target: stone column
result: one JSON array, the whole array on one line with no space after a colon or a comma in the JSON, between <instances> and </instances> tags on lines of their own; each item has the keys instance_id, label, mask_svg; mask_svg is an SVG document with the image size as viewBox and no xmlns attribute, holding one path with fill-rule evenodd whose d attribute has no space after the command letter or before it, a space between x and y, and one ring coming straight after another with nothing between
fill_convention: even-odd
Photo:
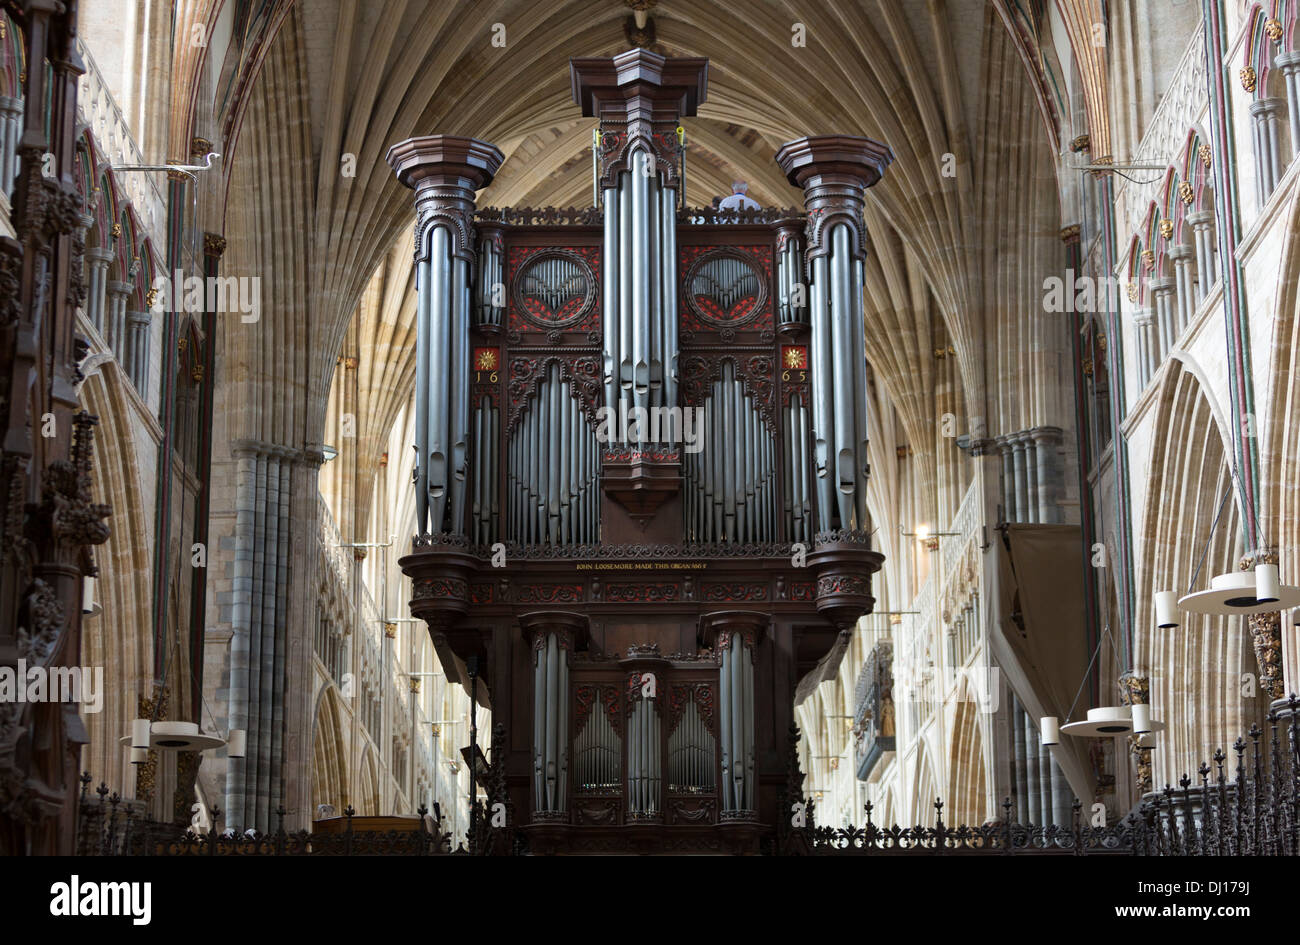
<instances>
[{"instance_id":1,"label":"stone column","mask_svg":"<svg viewBox=\"0 0 1300 945\"><path fill-rule=\"evenodd\" d=\"M108 303L105 316L106 328L105 340L119 361L123 361L126 338L126 304L133 285L128 282L110 280L107 285Z\"/></svg>"},{"instance_id":2,"label":"stone column","mask_svg":"<svg viewBox=\"0 0 1300 945\"><path fill-rule=\"evenodd\" d=\"M1186 221L1192 228L1196 259L1197 287L1197 305L1201 303L1217 280L1217 270L1215 264L1215 254L1214 229L1215 215L1213 210L1202 210L1186 214Z\"/></svg>"},{"instance_id":3,"label":"stone column","mask_svg":"<svg viewBox=\"0 0 1300 945\"><path fill-rule=\"evenodd\" d=\"M1147 386L1156 371L1156 332L1154 328L1154 320L1149 309L1144 309L1134 316L1134 334L1138 342L1138 386L1140 390Z\"/></svg>"},{"instance_id":4,"label":"stone column","mask_svg":"<svg viewBox=\"0 0 1300 945\"><path fill-rule=\"evenodd\" d=\"M1072 818L1072 794L1069 784L1054 757L1051 761L1051 779L1053 803L1053 822L1060 827L1068 828L1071 824ZM1050 750L1044 752L1050 756Z\"/></svg>"},{"instance_id":5,"label":"stone column","mask_svg":"<svg viewBox=\"0 0 1300 945\"><path fill-rule=\"evenodd\" d=\"M14 194L16 177L19 171L19 143L23 133L22 122L24 107L23 99L0 95L0 183L7 197L12 200Z\"/></svg>"},{"instance_id":6,"label":"stone column","mask_svg":"<svg viewBox=\"0 0 1300 945\"><path fill-rule=\"evenodd\" d=\"M1015 521L1015 481L1013 451L1009 438L1001 435L994 440L999 450L1002 461L1002 475L1003 515L1005 521L1011 522Z\"/></svg>"},{"instance_id":7,"label":"stone column","mask_svg":"<svg viewBox=\"0 0 1300 945\"><path fill-rule=\"evenodd\" d=\"M1281 178L1284 170L1279 130L1279 125L1287 103L1281 99L1271 98L1257 100L1248 108L1252 121L1257 173L1257 198L1260 209L1266 204Z\"/></svg>"},{"instance_id":8,"label":"stone column","mask_svg":"<svg viewBox=\"0 0 1300 945\"><path fill-rule=\"evenodd\" d=\"M1134 314L1134 345L1136 356L1134 361L1139 390L1145 389L1151 378L1149 329L1151 324L1150 313L1144 310Z\"/></svg>"},{"instance_id":9,"label":"stone column","mask_svg":"<svg viewBox=\"0 0 1300 945\"><path fill-rule=\"evenodd\" d=\"M303 691L297 684L302 663L294 654L310 653L310 645L304 645L298 628L290 647L290 575L296 581L312 578L304 560L290 565L290 555L308 547L306 542L294 542L290 508L294 497L293 474L305 454L282 446L259 441L243 440L231 444L238 466L231 628L230 680L227 713L230 727L247 730L247 750L245 759L231 759L226 782L226 825L238 829L252 827L264 831L272 826L271 814L282 801L297 817L307 814L283 784L294 746L288 745L302 720L285 702ZM305 616L296 627L309 626Z\"/></svg>"},{"instance_id":10,"label":"stone column","mask_svg":"<svg viewBox=\"0 0 1300 945\"><path fill-rule=\"evenodd\" d=\"M127 313L126 371L141 397L147 400L149 332L151 320L148 312L133 311Z\"/></svg>"},{"instance_id":11,"label":"stone column","mask_svg":"<svg viewBox=\"0 0 1300 945\"><path fill-rule=\"evenodd\" d=\"M1168 254L1174 265L1177 306L1177 326L1179 336L1186 328L1196 311L1198 301L1194 268L1195 252L1193 248L1185 244L1180 244L1171 248Z\"/></svg>"},{"instance_id":12,"label":"stone column","mask_svg":"<svg viewBox=\"0 0 1300 945\"><path fill-rule=\"evenodd\" d=\"M1020 523L1029 522L1028 507L1028 486L1026 474L1025 438L1019 433L1009 435L1013 458L1016 505L1016 513L1013 521Z\"/></svg>"},{"instance_id":13,"label":"stone column","mask_svg":"<svg viewBox=\"0 0 1300 945\"><path fill-rule=\"evenodd\" d=\"M1179 335L1174 308L1174 296L1175 280L1169 277L1151 279L1150 286L1154 302L1155 318L1160 331L1161 345L1158 362L1163 362L1177 342Z\"/></svg>"},{"instance_id":14,"label":"stone column","mask_svg":"<svg viewBox=\"0 0 1300 945\"><path fill-rule=\"evenodd\" d=\"M1037 470L1037 522L1044 524L1056 524L1059 520L1059 506L1061 469L1058 459L1059 448L1063 432L1060 428L1045 426L1033 429L1030 434L1036 446Z\"/></svg>"},{"instance_id":15,"label":"stone column","mask_svg":"<svg viewBox=\"0 0 1300 945\"><path fill-rule=\"evenodd\" d=\"M1274 63L1282 71L1285 81L1288 118L1293 155L1300 154L1300 77L1300 51L1282 51L1275 57Z\"/></svg>"},{"instance_id":16,"label":"stone column","mask_svg":"<svg viewBox=\"0 0 1300 945\"><path fill-rule=\"evenodd\" d=\"M1020 439L1024 443L1025 461L1026 507L1021 520L1031 523L1039 523L1039 460L1036 443L1030 431L1025 431L1020 434Z\"/></svg>"},{"instance_id":17,"label":"stone column","mask_svg":"<svg viewBox=\"0 0 1300 945\"><path fill-rule=\"evenodd\" d=\"M106 335L105 316L109 267L113 258L112 250L102 247L87 249L85 254L87 273L87 296L85 306L87 317L102 337Z\"/></svg>"},{"instance_id":18,"label":"stone column","mask_svg":"<svg viewBox=\"0 0 1300 945\"><path fill-rule=\"evenodd\" d=\"M1045 822L1043 815L1040 757L1041 744L1037 732L1027 712L1022 712L1023 735L1026 752L1026 775L1029 816L1029 823L1041 826Z\"/></svg>"},{"instance_id":19,"label":"stone column","mask_svg":"<svg viewBox=\"0 0 1300 945\"><path fill-rule=\"evenodd\" d=\"M1031 719L1031 728L1038 757L1039 773L1039 786L1042 825L1053 824L1055 815L1054 806L1053 776L1054 761L1052 757L1050 748L1041 744L1041 736L1035 723Z\"/></svg>"},{"instance_id":20,"label":"stone column","mask_svg":"<svg viewBox=\"0 0 1300 945\"><path fill-rule=\"evenodd\" d=\"M1011 722L1015 790L1017 802L1017 822L1023 824L1029 823L1029 800L1027 774L1027 747L1025 741L1025 714L1017 696L1012 691Z\"/></svg>"}]
</instances>

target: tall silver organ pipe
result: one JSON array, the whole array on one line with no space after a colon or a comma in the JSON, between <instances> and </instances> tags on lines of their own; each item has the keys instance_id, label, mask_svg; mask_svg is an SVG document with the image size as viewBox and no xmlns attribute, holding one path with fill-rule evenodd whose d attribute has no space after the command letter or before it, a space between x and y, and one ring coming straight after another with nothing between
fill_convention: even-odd
<instances>
[{"instance_id":1,"label":"tall silver organ pipe","mask_svg":"<svg viewBox=\"0 0 1300 945\"><path fill-rule=\"evenodd\" d=\"M818 531L832 528L832 510L838 515L839 528L867 528L866 488L868 473L867 399L862 298L863 265L852 256L853 235L846 223L833 223L828 236L830 252L813 260L810 302L814 449L818 494Z\"/></svg>"},{"instance_id":2,"label":"tall silver organ pipe","mask_svg":"<svg viewBox=\"0 0 1300 945\"><path fill-rule=\"evenodd\" d=\"M420 532L462 534L469 475L469 316L468 261L453 255L453 242L448 225L434 225L426 235L426 250L417 262L417 376L416 451L417 516Z\"/></svg>"},{"instance_id":3,"label":"tall silver organ pipe","mask_svg":"<svg viewBox=\"0 0 1300 945\"><path fill-rule=\"evenodd\" d=\"M473 490L471 516L474 542L489 543L498 541L500 516L497 482L499 466L498 445L500 430L500 411L484 396L475 407L473 429L474 452L470 470L473 481Z\"/></svg>"},{"instance_id":4,"label":"tall silver organ pipe","mask_svg":"<svg viewBox=\"0 0 1300 945\"><path fill-rule=\"evenodd\" d=\"M522 412L508 443L507 489L510 538L522 544L593 544L598 540L599 478L599 450L595 434L567 379L562 378L559 363L551 362L545 378Z\"/></svg>"},{"instance_id":5,"label":"tall silver organ pipe","mask_svg":"<svg viewBox=\"0 0 1300 945\"><path fill-rule=\"evenodd\" d=\"M563 811L567 807L569 671L566 650L559 645L558 635L546 632L535 649L534 682L534 808L539 811Z\"/></svg>"},{"instance_id":6,"label":"tall silver organ pipe","mask_svg":"<svg viewBox=\"0 0 1300 945\"><path fill-rule=\"evenodd\" d=\"M676 187L665 182L648 150L638 148L632 152L627 169L616 174L616 186L604 188L604 259L611 261L604 271L604 379L606 404L617 414L634 407L647 408L676 405L677 318L675 225ZM640 423L638 444L647 443L651 431Z\"/></svg>"},{"instance_id":7,"label":"tall silver organ pipe","mask_svg":"<svg viewBox=\"0 0 1300 945\"><path fill-rule=\"evenodd\" d=\"M817 530L870 531L866 494L868 474L867 437L868 390L866 377L862 255L867 241L862 222L866 189L878 183L894 157L888 146L864 137L828 135L802 137L781 145L775 159L789 181L802 189L809 223L804 233L811 280L808 294L811 337L812 424L817 480Z\"/></svg>"},{"instance_id":8,"label":"tall silver organ pipe","mask_svg":"<svg viewBox=\"0 0 1300 945\"><path fill-rule=\"evenodd\" d=\"M491 520L493 504L484 493L496 459L489 435L493 420L482 404L471 406L470 319L492 318L483 312L484 288L492 279L492 251L480 256L477 273L471 271L479 245L473 222L475 192L490 183L505 157L490 143L452 135L430 135L408 139L393 146L385 157L402 184L415 190L416 233L417 330L415 468L417 526L420 534L465 534L467 521L473 519L472 530L480 534Z\"/></svg>"},{"instance_id":9,"label":"tall silver organ pipe","mask_svg":"<svg viewBox=\"0 0 1300 945\"><path fill-rule=\"evenodd\" d=\"M830 309L828 285L828 257L820 256L813 261L810 291L811 311L812 391L814 419L815 468L817 476L819 531L830 531L833 507L833 480L830 465L831 445L828 433L831 428L833 379Z\"/></svg>"},{"instance_id":10,"label":"tall silver organ pipe","mask_svg":"<svg viewBox=\"0 0 1300 945\"><path fill-rule=\"evenodd\" d=\"M720 708L719 719L722 783L722 811L745 811L754 809L756 790L754 743L754 687L752 655L740 633L730 635L729 645L722 649L719 682Z\"/></svg>"},{"instance_id":11,"label":"tall silver organ pipe","mask_svg":"<svg viewBox=\"0 0 1300 945\"><path fill-rule=\"evenodd\" d=\"M627 792L629 811L634 814L655 815L660 809L661 762L660 745L660 717L653 697L638 695L632 703L627 720L628 738L628 788Z\"/></svg>"},{"instance_id":12,"label":"tall silver organ pipe","mask_svg":"<svg viewBox=\"0 0 1300 945\"><path fill-rule=\"evenodd\" d=\"M504 279L499 236L493 232L484 234L479 241L479 254L476 276L474 313L477 327L501 328L505 305L497 303L504 301Z\"/></svg>"},{"instance_id":13,"label":"tall silver organ pipe","mask_svg":"<svg viewBox=\"0 0 1300 945\"><path fill-rule=\"evenodd\" d=\"M609 722L603 698L599 691L589 692L592 703L588 717L576 737L574 749L575 790L583 792L605 792L621 789L622 755L622 741Z\"/></svg>"},{"instance_id":14,"label":"tall silver organ pipe","mask_svg":"<svg viewBox=\"0 0 1300 945\"><path fill-rule=\"evenodd\" d=\"M785 431L785 501L786 527L789 540L807 542L811 540L815 531L812 520L809 443L808 410L800 394L795 394L784 411Z\"/></svg>"},{"instance_id":15,"label":"tall silver organ pipe","mask_svg":"<svg viewBox=\"0 0 1300 945\"><path fill-rule=\"evenodd\" d=\"M801 251L798 237L794 232L786 233L784 247L777 254L778 310L778 322L783 325L807 322L807 307L806 292L800 293L797 288L803 283L803 255Z\"/></svg>"},{"instance_id":16,"label":"tall silver organ pipe","mask_svg":"<svg viewBox=\"0 0 1300 945\"><path fill-rule=\"evenodd\" d=\"M776 452L769 432L750 394L744 392L743 383L736 375L735 362L729 358L723 362L720 380L714 381L703 408L704 414L703 449L696 453L683 453L687 542L764 542L776 539Z\"/></svg>"},{"instance_id":17,"label":"tall silver organ pipe","mask_svg":"<svg viewBox=\"0 0 1300 945\"><path fill-rule=\"evenodd\" d=\"M711 792L714 787L714 739L702 717L695 699L695 695L692 690L688 695L679 722L670 735L668 743L669 761L669 790L678 793Z\"/></svg>"}]
</instances>

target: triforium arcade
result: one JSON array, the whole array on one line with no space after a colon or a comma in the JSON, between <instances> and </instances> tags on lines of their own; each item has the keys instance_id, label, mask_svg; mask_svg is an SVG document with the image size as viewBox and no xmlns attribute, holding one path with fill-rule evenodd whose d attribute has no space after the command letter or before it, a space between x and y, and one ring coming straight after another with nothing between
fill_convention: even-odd
<instances>
[{"instance_id":1,"label":"triforium arcade","mask_svg":"<svg viewBox=\"0 0 1300 945\"><path fill-rule=\"evenodd\" d=\"M491 143L443 134L412 138L391 148L388 163L415 195L418 335L416 444L417 536L401 567L413 580L412 614L426 621L447 673L465 683L473 666L478 696L505 732L504 771L512 816L535 852L648 850L758 852L778 834L794 703L822 678L832 677L857 619L873 607L871 580L884 558L872 548L867 502L867 385L863 338L863 200L893 159L888 147L865 138L827 134L788 141L776 155L780 168L804 194L804 209L730 211L684 207L682 124L706 98L707 59L668 59L640 48L612 58L571 60L572 93L583 115L597 118L594 209L476 208L476 191L489 184L504 158Z\"/></svg>"}]
</instances>

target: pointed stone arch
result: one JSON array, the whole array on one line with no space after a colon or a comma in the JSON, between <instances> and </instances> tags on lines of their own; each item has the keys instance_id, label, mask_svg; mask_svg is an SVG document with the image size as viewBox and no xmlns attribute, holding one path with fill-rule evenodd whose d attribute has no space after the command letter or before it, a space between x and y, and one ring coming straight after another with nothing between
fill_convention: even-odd
<instances>
[{"instance_id":1,"label":"pointed stone arch","mask_svg":"<svg viewBox=\"0 0 1300 945\"><path fill-rule=\"evenodd\" d=\"M1148 678L1153 715L1167 725L1152 753L1154 785L1175 784L1183 773L1194 773L1201 760L1248 729L1263 711L1260 695L1244 696L1243 676L1258 673L1245 618L1181 614L1181 626L1167 630L1154 627L1153 592L1172 589L1182 596L1189 588L1204 589L1213 575L1236 570L1243 551L1239 511L1232 486L1222 409L1206 395L1201 368L1177 355L1161 378L1154 429L1162 432L1152 449L1145 492L1148 501L1140 519L1134 666L1136 675Z\"/></svg>"},{"instance_id":2,"label":"pointed stone arch","mask_svg":"<svg viewBox=\"0 0 1300 945\"><path fill-rule=\"evenodd\" d=\"M945 800L945 822L953 824L979 825L989 818L983 734L981 730L979 696L965 677L960 685L950 747L949 784Z\"/></svg>"},{"instance_id":3,"label":"pointed stone arch","mask_svg":"<svg viewBox=\"0 0 1300 945\"><path fill-rule=\"evenodd\" d=\"M313 730L312 778L311 782L312 820L323 805L332 805L337 815L341 815L350 802L348 758L341 720L338 691L332 684L324 688L317 702Z\"/></svg>"},{"instance_id":4,"label":"pointed stone arch","mask_svg":"<svg viewBox=\"0 0 1300 945\"><path fill-rule=\"evenodd\" d=\"M81 664L104 669L103 711L83 714L90 740L83 750L82 767L107 784L129 787L136 781L130 774L129 751L117 741L129 731L131 720L138 715L138 701L150 692L154 659L151 577L151 497L140 486L139 471L150 466L136 450L137 438L130 419L136 413L125 390L130 383L112 360L82 367L87 376L79 391L83 409L101 419L96 438L93 481L96 501L112 506L114 526L107 542L93 553L97 569L96 596L102 612L83 621Z\"/></svg>"}]
</instances>

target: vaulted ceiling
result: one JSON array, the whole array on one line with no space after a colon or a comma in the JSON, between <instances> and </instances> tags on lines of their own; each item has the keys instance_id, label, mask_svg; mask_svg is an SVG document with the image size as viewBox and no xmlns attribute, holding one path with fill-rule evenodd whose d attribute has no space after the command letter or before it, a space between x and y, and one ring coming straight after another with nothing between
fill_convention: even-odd
<instances>
[{"instance_id":1,"label":"vaulted ceiling","mask_svg":"<svg viewBox=\"0 0 1300 945\"><path fill-rule=\"evenodd\" d=\"M1038 287L1061 260L1055 154L1060 118L1043 78L1040 2L1029 13L1001 0L771 0L662 0L653 11L657 52L710 58L708 99L687 125L689 202L704 205L740 177L763 204L797 205L800 196L781 177L772 156L782 142L808 133L861 133L888 143L897 159L870 197L873 254L868 275L868 357L915 446L929 449L935 417L931 334L936 318L958 361L967 417L995 434L1055 420L1025 385L1023 363L1043 341ZM406 257L395 251L412 226L412 202L383 159L391 144L413 135L441 132L471 135L499 145L507 161L479 205L589 205L591 127L570 99L568 58L622 52L628 8L618 0L265 0L241 5L232 29L235 70L215 121L222 130L226 185L218 203L229 245L224 265L230 273L262 275L267 325L227 324L222 348L233 434L304 445L319 444L327 391L346 332L355 319L410 319L414 307L394 302L414 292ZM391 345L365 375L378 391L408 385L413 345ZM371 441L378 444L400 405L400 398L376 396ZM212 14L215 0L182 4L181 24ZM1095 0L1066 3L1081 19ZM385 281L383 291L366 291L372 276ZM394 336L414 338L408 324Z\"/></svg>"}]
</instances>

